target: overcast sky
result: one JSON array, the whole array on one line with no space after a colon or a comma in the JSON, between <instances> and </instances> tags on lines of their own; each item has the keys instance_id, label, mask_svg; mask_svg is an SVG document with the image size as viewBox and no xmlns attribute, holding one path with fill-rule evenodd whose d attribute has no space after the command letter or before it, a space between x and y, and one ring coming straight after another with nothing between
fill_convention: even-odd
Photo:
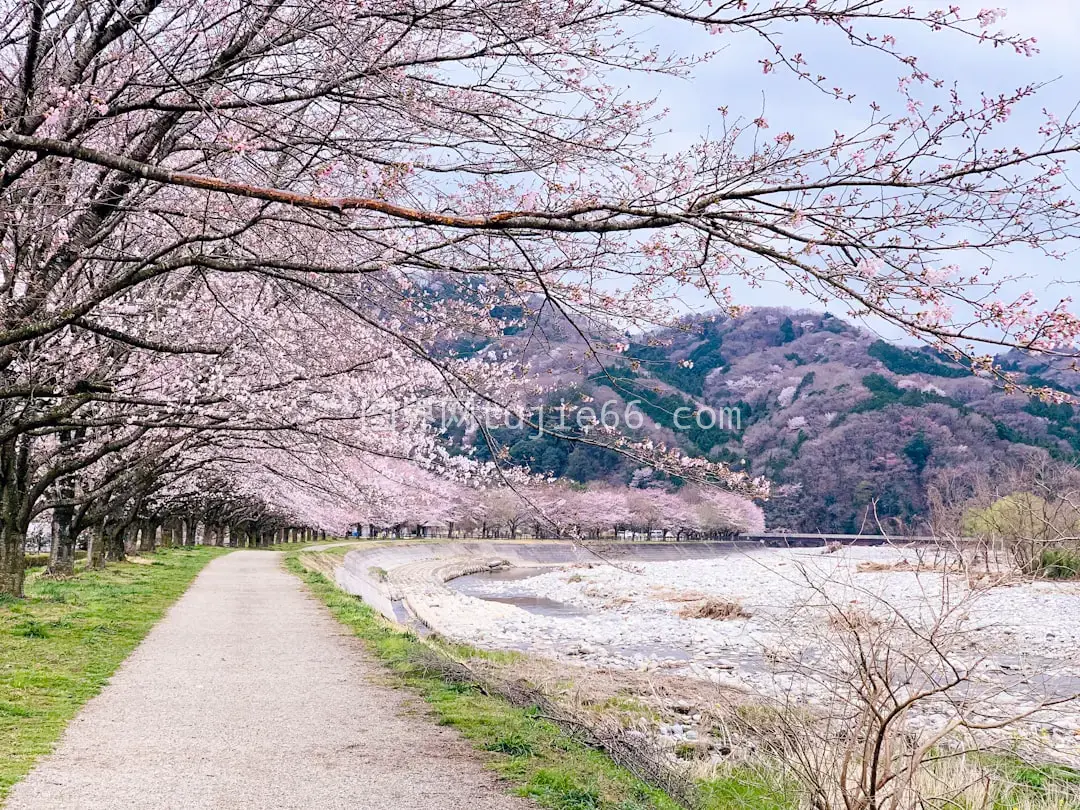
<instances>
[{"instance_id":1,"label":"overcast sky","mask_svg":"<svg viewBox=\"0 0 1080 810\"><path fill-rule=\"evenodd\" d=\"M719 128L721 104L729 107L729 115L753 119L764 112L773 132L793 131L804 146L867 121L869 101L876 99L895 110L898 65L839 45L836 37L826 37L819 26L800 25L786 52L802 51L812 59L811 68L827 75L858 96L852 104L828 101L802 83L780 76L765 77L757 60L767 55L756 36L727 38L727 49L688 79L655 80L650 86L635 85L634 92L655 91L659 106L671 110L656 140L664 151L679 151L709 130ZM1007 16L990 29L1014 31L1037 38L1040 53L1029 58L971 42L945 32L936 34L913 26L891 26L902 47L918 55L922 66L935 75L956 79L965 98L976 98L980 89L996 95L1032 82L1052 82L1033 102L1017 110L1010 125L1031 133L1038 127L1043 106L1065 118L1080 100L1080 0L975 0L975 5L959 0L966 11L984 6L1007 9ZM1029 288L1047 300L1080 293L1080 257L1063 263L1020 252L998 258L1000 269L1027 274L1027 278L1013 288L1017 294ZM652 28L649 36L666 44L672 51L700 53L717 47L717 39L702 31L688 39L686 26L675 24ZM816 306L777 283L756 290L734 284L742 302L755 305ZM840 316L846 309L840 305L831 308ZM884 330L887 337L898 337L897 331Z\"/></svg>"}]
</instances>

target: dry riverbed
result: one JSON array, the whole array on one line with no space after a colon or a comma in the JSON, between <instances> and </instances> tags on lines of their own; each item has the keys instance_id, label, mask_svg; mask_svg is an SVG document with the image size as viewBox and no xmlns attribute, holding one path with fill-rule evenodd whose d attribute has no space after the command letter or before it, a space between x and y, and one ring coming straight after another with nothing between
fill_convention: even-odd
<instances>
[{"instance_id":1,"label":"dry riverbed","mask_svg":"<svg viewBox=\"0 0 1080 810\"><path fill-rule=\"evenodd\" d=\"M1080 584L1022 581L988 587L961 574L942 572L942 559L909 549L851 547L828 555L817 549L735 551L719 558L611 565L600 562L544 570L474 575L447 583L453 593L432 594L424 603L425 621L449 635L482 646L525 650L545 657L594 667L689 677L729 689L774 699L785 694L810 703L828 700L828 689L805 675L843 667L833 660L851 616L871 624L903 618L926 631L936 626L950 635L950 657L991 700L996 712L1017 713L1038 702L1080 692ZM1071 709L1060 706L1025 723L1026 733L1046 737L1069 759L1080 753L1080 721ZM920 721L931 725L944 721L931 710ZM677 735L694 731L689 723Z\"/></svg>"}]
</instances>

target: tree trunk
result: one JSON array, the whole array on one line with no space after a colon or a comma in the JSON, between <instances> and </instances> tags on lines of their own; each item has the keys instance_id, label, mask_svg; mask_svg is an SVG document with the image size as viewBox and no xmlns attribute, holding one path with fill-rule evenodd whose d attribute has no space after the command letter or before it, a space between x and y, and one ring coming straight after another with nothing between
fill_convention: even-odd
<instances>
[{"instance_id":1,"label":"tree trunk","mask_svg":"<svg viewBox=\"0 0 1080 810\"><path fill-rule=\"evenodd\" d=\"M153 553L157 545L157 534L159 526L157 523L147 520L142 523L139 542L139 548L140 554L145 553Z\"/></svg>"},{"instance_id":2,"label":"tree trunk","mask_svg":"<svg viewBox=\"0 0 1080 810\"><path fill-rule=\"evenodd\" d=\"M75 508L71 502L75 495L75 483L73 475L65 475L58 481L58 493L60 501L69 501L56 506L53 511L52 536L48 574L56 576L70 576L74 574L74 566L75 538L72 533L72 525L74 518ZM69 454L74 431L62 430L59 434L60 451L61 455Z\"/></svg>"},{"instance_id":3,"label":"tree trunk","mask_svg":"<svg viewBox=\"0 0 1080 810\"><path fill-rule=\"evenodd\" d=\"M55 507L52 525L52 540L47 573L54 576L72 576L74 572L75 538L71 530L74 513L73 506L67 505ZM66 497L62 492L61 497Z\"/></svg>"},{"instance_id":4,"label":"tree trunk","mask_svg":"<svg viewBox=\"0 0 1080 810\"><path fill-rule=\"evenodd\" d=\"M12 439L0 445L0 593L16 597L23 596L26 536L26 526L22 516L22 504L29 472L29 437L23 436L20 440Z\"/></svg>"},{"instance_id":5,"label":"tree trunk","mask_svg":"<svg viewBox=\"0 0 1080 810\"><path fill-rule=\"evenodd\" d=\"M23 595L24 570L25 562L25 534L20 534L13 525L10 531L6 522L0 531L0 593L18 597Z\"/></svg>"},{"instance_id":6,"label":"tree trunk","mask_svg":"<svg viewBox=\"0 0 1080 810\"><path fill-rule=\"evenodd\" d=\"M92 527L91 534L91 538L89 543L87 559L88 568L92 570L98 570L104 568L105 560L105 548L106 536L103 522L99 522Z\"/></svg>"},{"instance_id":7,"label":"tree trunk","mask_svg":"<svg viewBox=\"0 0 1080 810\"><path fill-rule=\"evenodd\" d=\"M107 559L111 562L121 562L125 560L127 555L127 541L133 528L129 526L110 527L106 526L105 535L104 551Z\"/></svg>"}]
</instances>

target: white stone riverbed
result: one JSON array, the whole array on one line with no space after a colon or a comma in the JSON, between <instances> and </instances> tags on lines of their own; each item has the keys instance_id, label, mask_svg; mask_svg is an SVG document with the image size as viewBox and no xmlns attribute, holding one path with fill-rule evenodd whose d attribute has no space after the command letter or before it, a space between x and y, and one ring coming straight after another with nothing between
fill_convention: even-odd
<instances>
[{"instance_id":1,"label":"white stone riverbed","mask_svg":"<svg viewBox=\"0 0 1080 810\"><path fill-rule=\"evenodd\" d=\"M907 558L916 563L915 553L890 548L853 547L831 555L816 549L741 551L715 559L641 563L573 565L521 578L469 577L467 592L471 597L534 597L580 608L581 614L548 610L514 612L501 622L466 634L479 643L503 642L529 649L550 648L562 655L603 658L612 664L646 660L714 659L726 654L736 658L753 656L791 634L811 629L801 625L819 618L819 613L798 609L822 600L814 585L823 585L832 600L876 611L889 603L905 614L928 617L941 611L943 577L940 573L907 571L859 571L861 562L888 563ZM1080 585L1075 583L1035 582L987 588L970 595L962 576L949 576L948 603L955 604L968 597L966 625L980 644L992 645L994 653L1054 659L1065 664L1080 665ZM751 617L723 620L681 618L678 611L696 594L739 602ZM618 654L617 648L664 648L672 653Z\"/></svg>"},{"instance_id":2,"label":"white stone riverbed","mask_svg":"<svg viewBox=\"0 0 1080 810\"><path fill-rule=\"evenodd\" d=\"M784 656L826 655L839 634L828 618L836 609L893 618L900 613L919 627L929 627L944 612L952 611L944 625L963 628L963 643L954 643L951 659L977 673L980 683L1009 689L995 700L1007 712L1041 696L1054 698L1080 692L1080 584L1047 581L969 588L967 577L931 571L866 569L876 565L893 565L906 559L914 569L921 562L914 551L886 547L851 547L826 555L821 549L746 549L710 559L618 564L581 564L506 579L505 574L477 575L446 583L451 588L470 597L504 600L525 607L508 611L506 602L488 603L497 610L490 614L485 607L483 621L470 622L460 602L451 607L453 635L482 646L509 647L556 658L620 668L659 670L703 678L723 686L774 695L778 689L789 689L792 681L775 662ZM693 603L692 596L737 601L749 616L739 619L682 618L678 613ZM1077 737L1080 724L1071 712L1054 711L1053 733Z\"/></svg>"}]
</instances>

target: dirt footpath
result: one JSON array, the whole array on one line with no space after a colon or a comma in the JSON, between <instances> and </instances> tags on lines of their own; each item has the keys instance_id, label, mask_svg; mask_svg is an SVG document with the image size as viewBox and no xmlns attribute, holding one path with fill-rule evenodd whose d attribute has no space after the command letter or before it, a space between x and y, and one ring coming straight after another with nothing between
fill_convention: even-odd
<instances>
[{"instance_id":1,"label":"dirt footpath","mask_svg":"<svg viewBox=\"0 0 1080 810\"><path fill-rule=\"evenodd\" d=\"M280 564L278 553L240 550L212 562L115 675L110 683L72 722L55 752L14 788L5 807L9 810L229 809L468 810L526 810L532 803L511 797L458 734L424 717L413 697L380 683L381 669Z\"/></svg>"}]
</instances>

